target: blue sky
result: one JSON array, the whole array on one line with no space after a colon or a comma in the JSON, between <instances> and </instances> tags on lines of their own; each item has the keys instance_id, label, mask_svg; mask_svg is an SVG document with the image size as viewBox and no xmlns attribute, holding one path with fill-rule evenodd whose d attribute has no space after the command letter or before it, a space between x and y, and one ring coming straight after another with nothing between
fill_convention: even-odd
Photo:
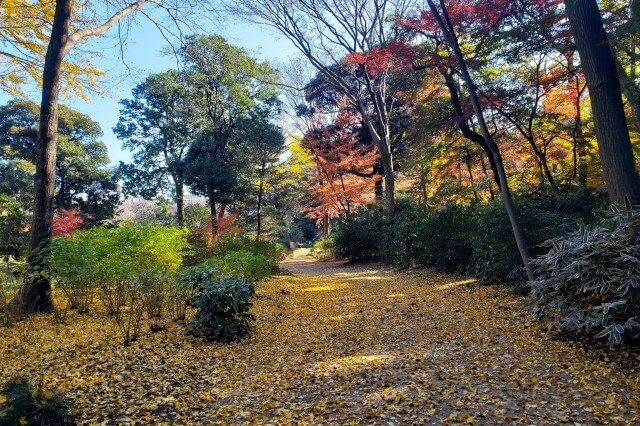
<instances>
[{"instance_id":1,"label":"blue sky","mask_svg":"<svg viewBox=\"0 0 640 426\"><path fill-rule=\"evenodd\" d=\"M105 57L94 60L102 70L107 71L109 77L101 89L101 94L91 95L91 102L86 102L81 99L62 100L62 102L75 109L86 114L99 123L104 133L103 140L107 146L112 164L116 164L120 161L128 162L131 158L130 152L121 150L120 143L111 130L117 122L120 108L119 99L131 97L131 89L149 74L176 68L176 58L162 53L168 45L154 26L147 21L142 21L132 28L124 52L124 62L120 56L120 49L116 40L109 36L94 41L93 47ZM215 32L225 37L233 44L244 48L254 57L271 62L284 62L298 53L289 41L268 31L263 27L241 23L232 23ZM28 91L34 101L39 102L39 92L34 88ZM4 104L11 98L4 93L0 93L0 104Z\"/></svg>"}]
</instances>

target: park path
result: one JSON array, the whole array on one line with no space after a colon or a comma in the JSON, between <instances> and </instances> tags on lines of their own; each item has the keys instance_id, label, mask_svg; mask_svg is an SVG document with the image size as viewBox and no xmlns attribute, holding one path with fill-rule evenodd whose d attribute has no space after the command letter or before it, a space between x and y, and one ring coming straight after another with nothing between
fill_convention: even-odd
<instances>
[{"instance_id":1,"label":"park path","mask_svg":"<svg viewBox=\"0 0 640 426\"><path fill-rule=\"evenodd\" d=\"M163 424L364 424L437 424L640 425L640 381L638 352L617 349L614 353L602 346L587 350L580 342L563 340L532 319L525 298L513 296L507 288L479 286L470 278L427 271L397 272L375 263L352 266L341 262L318 263L300 251L281 265L289 272L260 283L254 305L257 326L250 338L231 344L210 344L185 334L178 326L149 335L125 349L116 340L117 333L103 315L76 317L51 340L54 326L43 323L33 330L31 344L6 343L17 349L9 354L0 378L17 371L27 374L47 371L46 380L69 393L83 413L83 424ZM0 344L8 337L0 332Z\"/></svg>"}]
</instances>

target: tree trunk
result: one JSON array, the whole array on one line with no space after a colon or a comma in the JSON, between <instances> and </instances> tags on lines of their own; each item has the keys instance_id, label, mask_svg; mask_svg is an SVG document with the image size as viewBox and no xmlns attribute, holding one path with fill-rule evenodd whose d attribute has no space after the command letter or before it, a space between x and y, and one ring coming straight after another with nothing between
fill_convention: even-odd
<instances>
[{"instance_id":1,"label":"tree trunk","mask_svg":"<svg viewBox=\"0 0 640 426\"><path fill-rule=\"evenodd\" d=\"M614 52L612 52L616 67L616 70L621 87L622 92L626 98L631 108L633 123L637 131L640 131L640 89L636 84L632 77L628 76L625 70Z\"/></svg>"},{"instance_id":2,"label":"tree trunk","mask_svg":"<svg viewBox=\"0 0 640 426\"><path fill-rule=\"evenodd\" d=\"M473 191L475 201L478 202L480 201L479 195L476 187L473 174L471 161L470 154L466 154L465 161L469 175L471 187Z\"/></svg>"},{"instance_id":3,"label":"tree trunk","mask_svg":"<svg viewBox=\"0 0 640 426\"><path fill-rule=\"evenodd\" d=\"M210 218L212 229L211 228L212 237L215 239L217 236L217 213L216 206L215 193L214 189L209 186L207 189L208 190L208 194L211 218Z\"/></svg>"},{"instance_id":4,"label":"tree trunk","mask_svg":"<svg viewBox=\"0 0 640 426\"><path fill-rule=\"evenodd\" d=\"M444 16L446 25L436 8L432 0L427 0L433 15L436 19L439 26L445 35L448 43L453 50L460 67L461 72L469 91L474 111L482 132L483 137L491 152L493 158L495 162L500 181L500 186L503 199L511 224L514 235L529 281L533 281L535 276L533 269L529 261L529 250L519 220L509 187L500 151L490 134L481 109L477 94L477 90L468 70L465 59L460 49L457 38L450 20L443 0L439 0Z\"/></svg>"},{"instance_id":5,"label":"tree trunk","mask_svg":"<svg viewBox=\"0 0 640 426\"><path fill-rule=\"evenodd\" d=\"M48 271L44 256L52 234L55 182L58 118L58 97L62 62L71 18L71 0L57 0L55 10L51 36L46 53L43 74L43 83L37 149L37 158L34 191L33 218L30 237L28 261L30 270L18 295L18 301L24 310L44 312L52 310L51 284L46 274L39 273Z\"/></svg>"},{"instance_id":6,"label":"tree trunk","mask_svg":"<svg viewBox=\"0 0 640 426\"><path fill-rule=\"evenodd\" d=\"M261 231L261 207L263 195L264 187L264 180L266 165L265 161L261 162L260 176L258 192L257 209L257 234L256 239L260 239Z\"/></svg>"},{"instance_id":7,"label":"tree trunk","mask_svg":"<svg viewBox=\"0 0 640 426\"><path fill-rule=\"evenodd\" d=\"M489 186L490 200L493 201L495 200L495 194L494 194L492 182L489 179ZM486 165L483 158L481 157L480 156L481 166L485 177L488 177L488 173L487 170Z\"/></svg>"},{"instance_id":8,"label":"tree trunk","mask_svg":"<svg viewBox=\"0 0 640 426\"><path fill-rule=\"evenodd\" d=\"M381 177L380 179L376 180L374 186L375 200L378 202L382 202L384 194L383 185L383 181L382 177L384 176L384 170L381 159L374 164L373 169L374 174Z\"/></svg>"},{"instance_id":9,"label":"tree trunk","mask_svg":"<svg viewBox=\"0 0 640 426\"><path fill-rule=\"evenodd\" d=\"M384 172L384 189L385 209L388 218L392 217L395 211L395 181L393 159L393 155L390 147L387 141L382 140L378 145L380 151Z\"/></svg>"},{"instance_id":10,"label":"tree trunk","mask_svg":"<svg viewBox=\"0 0 640 426\"><path fill-rule=\"evenodd\" d=\"M539 158L542 169L546 177L553 195L556 201L561 201L562 199L560 191L554 178L548 166L545 154L540 154Z\"/></svg>"},{"instance_id":11,"label":"tree trunk","mask_svg":"<svg viewBox=\"0 0 640 426\"><path fill-rule=\"evenodd\" d=\"M565 0L565 4L578 52L580 56L589 91L602 168L609 196L612 202L622 208L625 204L625 197L629 197L633 205L640 206L640 180L631 145L621 94L621 88L616 69L615 60L608 42L596 0Z\"/></svg>"},{"instance_id":12,"label":"tree trunk","mask_svg":"<svg viewBox=\"0 0 640 426\"><path fill-rule=\"evenodd\" d=\"M323 215L323 221L322 219L323 229L323 234L322 232L323 237L327 237L329 234L329 229L330 231L329 224L330 220L328 212L325 212Z\"/></svg>"},{"instance_id":13,"label":"tree trunk","mask_svg":"<svg viewBox=\"0 0 640 426\"><path fill-rule=\"evenodd\" d=\"M181 227L185 226L184 200L184 184L181 180L174 177L176 196L176 209L178 221L178 225Z\"/></svg>"}]
</instances>

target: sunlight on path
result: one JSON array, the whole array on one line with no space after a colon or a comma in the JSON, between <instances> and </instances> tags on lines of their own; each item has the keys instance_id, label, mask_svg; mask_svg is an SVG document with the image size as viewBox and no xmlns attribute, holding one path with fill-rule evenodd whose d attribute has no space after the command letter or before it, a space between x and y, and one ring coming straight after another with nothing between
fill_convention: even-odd
<instances>
[{"instance_id":1,"label":"sunlight on path","mask_svg":"<svg viewBox=\"0 0 640 426\"><path fill-rule=\"evenodd\" d=\"M186 335L179 326L150 335L129 348L122 348L114 337L117 331L100 316L78 316L66 326L55 326L49 320L35 326L29 343L18 343L7 330L0 330L3 364L0 380L17 371L34 374L44 368L47 380L68 391L84 414L84 423L173 422L183 424L519 424L636 424L640 423L638 355L599 349L589 354L578 343L561 341L544 330L528 315L528 307L506 289L476 286L469 278L422 271L412 274L393 272L376 263L349 266L341 263L318 263L300 253L282 264L295 275L280 275L259 286L254 308L257 328L249 339L229 345L204 343Z\"/></svg>"}]
</instances>

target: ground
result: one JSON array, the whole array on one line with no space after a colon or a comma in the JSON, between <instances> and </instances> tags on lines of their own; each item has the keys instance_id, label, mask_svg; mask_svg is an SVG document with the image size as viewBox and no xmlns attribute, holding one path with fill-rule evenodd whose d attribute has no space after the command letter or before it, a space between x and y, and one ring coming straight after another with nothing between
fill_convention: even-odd
<instances>
[{"instance_id":1,"label":"ground","mask_svg":"<svg viewBox=\"0 0 640 426\"><path fill-rule=\"evenodd\" d=\"M480 286L469 278L424 271L394 272L374 263L350 267L339 263L317 263L304 256L283 262L293 275L282 274L260 285L255 301L256 328L250 337L233 344L206 343L186 334L179 324L152 335L147 329L142 339L124 348L115 325L103 313L69 314L65 324L55 324L51 316L35 317L13 328L0 330L1 381L18 372L43 379L45 385L66 391L76 404L83 424L177 423L182 424L461 424L640 424L640 356L635 350L585 346L579 341L562 338L533 319L525 298L514 296L506 288Z\"/></svg>"}]
</instances>

